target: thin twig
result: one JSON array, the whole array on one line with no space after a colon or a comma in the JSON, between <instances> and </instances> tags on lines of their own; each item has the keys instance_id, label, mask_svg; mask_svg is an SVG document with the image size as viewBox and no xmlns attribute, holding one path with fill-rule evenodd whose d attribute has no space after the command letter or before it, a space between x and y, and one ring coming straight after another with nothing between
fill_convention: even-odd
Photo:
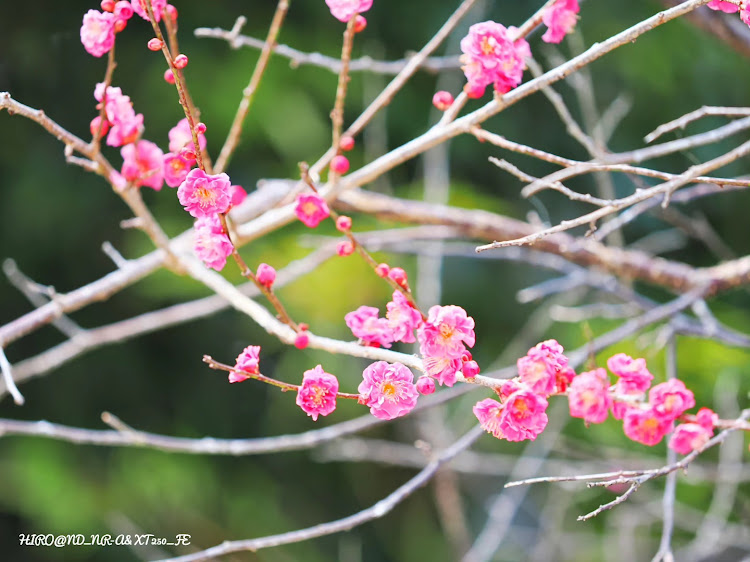
<instances>
[{"instance_id":1,"label":"thin twig","mask_svg":"<svg viewBox=\"0 0 750 562\"><path fill-rule=\"evenodd\" d=\"M2 373L2 377L8 390L14 399L15 404L20 405L24 405L25 399L16 386L13 377L11 365L6 356L4 348L0 345L0 370Z\"/></svg>"},{"instance_id":2,"label":"thin twig","mask_svg":"<svg viewBox=\"0 0 750 562\"><path fill-rule=\"evenodd\" d=\"M226 139L214 166L214 173L218 174L224 171L240 139L243 123L246 118L255 95L276 43L277 38L289 6L288 0L279 0L273 19L259 57L247 87L243 91L243 95Z\"/></svg>"}]
</instances>

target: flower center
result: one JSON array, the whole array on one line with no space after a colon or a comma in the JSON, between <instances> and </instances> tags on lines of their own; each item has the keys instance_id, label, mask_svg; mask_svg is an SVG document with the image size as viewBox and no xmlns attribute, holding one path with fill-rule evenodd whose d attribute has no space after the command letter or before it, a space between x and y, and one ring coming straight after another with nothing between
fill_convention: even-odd
<instances>
[{"instance_id":1,"label":"flower center","mask_svg":"<svg viewBox=\"0 0 750 562\"><path fill-rule=\"evenodd\" d=\"M448 340L452 338L454 331L452 327L446 324L441 324L439 328L439 331L441 336L444 340Z\"/></svg>"},{"instance_id":2,"label":"flower center","mask_svg":"<svg viewBox=\"0 0 750 562\"><path fill-rule=\"evenodd\" d=\"M484 55L492 55L497 54L497 50L499 46L498 42L494 37L490 36L486 36L481 39L480 48Z\"/></svg>"},{"instance_id":3,"label":"flower center","mask_svg":"<svg viewBox=\"0 0 750 562\"><path fill-rule=\"evenodd\" d=\"M213 204L215 200L215 193L211 190L205 187L201 187L196 190L196 196L199 201L200 206L204 208Z\"/></svg>"},{"instance_id":4,"label":"flower center","mask_svg":"<svg viewBox=\"0 0 750 562\"><path fill-rule=\"evenodd\" d=\"M313 401L316 406L320 406L323 404L325 397L327 393L327 389L323 387L317 385L312 387L313 395Z\"/></svg>"},{"instance_id":5,"label":"flower center","mask_svg":"<svg viewBox=\"0 0 750 562\"><path fill-rule=\"evenodd\" d=\"M381 390L383 395L388 398L393 397L397 393L397 389L395 385L391 382L387 382L382 385Z\"/></svg>"},{"instance_id":6,"label":"flower center","mask_svg":"<svg viewBox=\"0 0 750 562\"><path fill-rule=\"evenodd\" d=\"M310 216L314 215L318 211L318 207L315 203L311 202L307 201L309 202L305 202L302 206L302 210L305 215Z\"/></svg>"}]
</instances>

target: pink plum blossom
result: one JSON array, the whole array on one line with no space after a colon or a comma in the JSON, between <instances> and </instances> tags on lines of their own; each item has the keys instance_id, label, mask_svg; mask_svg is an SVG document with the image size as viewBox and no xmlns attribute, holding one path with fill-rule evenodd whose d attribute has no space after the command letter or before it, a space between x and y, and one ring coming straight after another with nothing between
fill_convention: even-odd
<instances>
[{"instance_id":1,"label":"pink plum blossom","mask_svg":"<svg viewBox=\"0 0 750 562\"><path fill-rule=\"evenodd\" d=\"M405 415L415 407L419 393L413 382L413 374L407 367L399 363L390 364L384 361L378 361L368 366L363 373L363 380L357 388L360 395L359 402L369 407L372 414L380 419L389 420Z\"/></svg>"},{"instance_id":2,"label":"pink plum blossom","mask_svg":"<svg viewBox=\"0 0 750 562\"><path fill-rule=\"evenodd\" d=\"M227 259L231 254L233 249L233 245L224 231L218 215L210 215L195 220L193 249L196 256L203 261L207 267L220 271L224 268Z\"/></svg>"},{"instance_id":3,"label":"pink plum blossom","mask_svg":"<svg viewBox=\"0 0 750 562\"><path fill-rule=\"evenodd\" d=\"M146 140L141 140L136 143L126 145L121 148L121 154L124 159L121 173L124 178L136 186L148 186L158 191L162 188L164 180L163 167L163 154L156 144Z\"/></svg>"},{"instance_id":4,"label":"pink plum blossom","mask_svg":"<svg viewBox=\"0 0 750 562\"><path fill-rule=\"evenodd\" d=\"M500 440L505 437L501 427L501 422L504 411L503 405L499 402L491 398L487 398L479 402L473 407L473 411L483 429L492 434Z\"/></svg>"},{"instance_id":5,"label":"pink plum blossom","mask_svg":"<svg viewBox=\"0 0 750 562\"><path fill-rule=\"evenodd\" d=\"M296 404L304 411L316 421L319 415L326 416L333 412L336 407L336 401L339 385L337 378L333 375L324 371L321 365L317 365L314 369L305 371L302 384L299 388L296 400Z\"/></svg>"},{"instance_id":6,"label":"pink plum blossom","mask_svg":"<svg viewBox=\"0 0 750 562\"><path fill-rule=\"evenodd\" d=\"M736 13L740 8L735 4L726 1L720 0L711 0L707 5L710 9L714 10L718 10L727 13Z\"/></svg>"},{"instance_id":7,"label":"pink plum blossom","mask_svg":"<svg viewBox=\"0 0 750 562\"><path fill-rule=\"evenodd\" d=\"M379 311L377 308L366 306L360 306L357 310L349 313L345 317L346 325L350 328L354 336L358 338L367 345L378 347L379 346L389 348L394 340L393 335L386 318L378 318Z\"/></svg>"},{"instance_id":8,"label":"pink plum blossom","mask_svg":"<svg viewBox=\"0 0 750 562\"><path fill-rule=\"evenodd\" d=\"M696 423L707 429L713 430L719 419L717 414L716 414L710 409L705 407L700 409L696 415Z\"/></svg>"},{"instance_id":9,"label":"pink plum blossom","mask_svg":"<svg viewBox=\"0 0 750 562\"><path fill-rule=\"evenodd\" d=\"M649 392L649 401L656 414L669 422L673 421L687 410L695 406L695 402L693 392L686 388L684 382L678 379L671 379L655 386Z\"/></svg>"},{"instance_id":10,"label":"pink plum blossom","mask_svg":"<svg viewBox=\"0 0 750 562\"><path fill-rule=\"evenodd\" d=\"M457 378L457 374L462 368L462 360L448 357L431 357L427 356L422 360L427 374L436 378L439 384L451 387L455 384Z\"/></svg>"},{"instance_id":11,"label":"pink plum blossom","mask_svg":"<svg viewBox=\"0 0 750 562\"><path fill-rule=\"evenodd\" d=\"M168 186L173 188L178 186L184 181L194 162L189 160L181 155L179 154L169 153L164 156L163 166L164 168L164 179Z\"/></svg>"},{"instance_id":12,"label":"pink plum blossom","mask_svg":"<svg viewBox=\"0 0 750 562\"><path fill-rule=\"evenodd\" d=\"M362 13L367 11L372 7L373 0L326 0L326 3L330 10L332 15L340 21L347 22L356 14Z\"/></svg>"},{"instance_id":13,"label":"pink plum blossom","mask_svg":"<svg viewBox=\"0 0 750 562\"><path fill-rule=\"evenodd\" d=\"M568 388L568 398L571 417L583 418L586 423L602 423L607 419L612 400L608 392L609 382L606 371L601 367L592 371L581 373L574 377Z\"/></svg>"},{"instance_id":14,"label":"pink plum blossom","mask_svg":"<svg viewBox=\"0 0 750 562\"><path fill-rule=\"evenodd\" d=\"M548 406L547 400L524 385L519 385L519 389L509 395L504 402L504 410L501 428L506 440L512 441L534 440L545 428L548 422L548 418L545 412Z\"/></svg>"},{"instance_id":15,"label":"pink plum blossom","mask_svg":"<svg viewBox=\"0 0 750 562\"><path fill-rule=\"evenodd\" d=\"M626 436L635 441L649 446L653 446L659 443L665 435L671 431L673 424L672 420L667 420L662 416L657 413L653 407L643 409L636 407L632 407L627 409L623 419L623 428Z\"/></svg>"},{"instance_id":16,"label":"pink plum blossom","mask_svg":"<svg viewBox=\"0 0 750 562\"><path fill-rule=\"evenodd\" d=\"M461 57L462 68L469 84L464 88L471 97L481 97L487 85L494 83L495 90L499 93L505 93L516 87L521 81L526 64L524 59L531 56L529 45L523 38L512 40L517 31L515 27L506 28L502 25L491 21L485 21L471 26L467 36L462 39L460 46L463 53Z\"/></svg>"},{"instance_id":17,"label":"pink plum blossom","mask_svg":"<svg viewBox=\"0 0 750 562\"><path fill-rule=\"evenodd\" d=\"M697 423L685 423L677 426L671 436L669 442L669 447L679 453L685 455L703 446L712 437L713 433L712 429L708 429Z\"/></svg>"},{"instance_id":18,"label":"pink plum blossom","mask_svg":"<svg viewBox=\"0 0 750 562\"><path fill-rule=\"evenodd\" d=\"M173 153L179 153L182 149L186 147L194 151L194 145L192 135L187 118L183 118L168 132L169 144L169 151ZM204 133L197 132L198 141L201 151L205 150L207 142Z\"/></svg>"},{"instance_id":19,"label":"pink plum blossom","mask_svg":"<svg viewBox=\"0 0 750 562\"><path fill-rule=\"evenodd\" d=\"M474 323L473 318L469 317L464 309L456 305L442 306L435 305L428 310L428 319L418 331L418 337L420 345L420 353L425 357L460 359L465 349L464 344L473 347L475 342Z\"/></svg>"},{"instance_id":20,"label":"pink plum blossom","mask_svg":"<svg viewBox=\"0 0 750 562\"><path fill-rule=\"evenodd\" d=\"M259 374L259 355L261 348L260 346L248 346L237 356L234 368L236 370L229 374L229 383L241 382L250 378L249 374Z\"/></svg>"},{"instance_id":21,"label":"pink plum blossom","mask_svg":"<svg viewBox=\"0 0 750 562\"><path fill-rule=\"evenodd\" d=\"M143 115L135 113L130 97L123 95L120 87L107 87L105 100L104 83L98 83L95 89L94 96L100 103L105 103L105 115L111 127L107 139L107 145L116 147L135 142L143 130Z\"/></svg>"},{"instance_id":22,"label":"pink plum blossom","mask_svg":"<svg viewBox=\"0 0 750 562\"><path fill-rule=\"evenodd\" d=\"M387 311L386 316L395 341L400 341L406 343L413 343L416 341L414 335L414 330L420 327L422 323L422 318L421 314L400 291L393 291L392 300L386 304Z\"/></svg>"},{"instance_id":23,"label":"pink plum blossom","mask_svg":"<svg viewBox=\"0 0 750 562\"><path fill-rule=\"evenodd\" d=\"M330 212L325 200L316 193L310 194L301 194L297 196L295 211L297 218L310 228L315 228L323 220L329 216Z\"/></svg>"},{"instance_id":24,"label":"pink plum blossom","mask_svg":"<svg viewBox=\"0 0 750 562\"><path fill-rule=\"evenodd\" d=\"M546 399L533 392L527 386L508 380L501 390L502 404L493 399L486 399L479 402L474 406L473 411L483 428L498 438L513 441L533 440L543 431L547 424L548 418L545 412L548 404Z\"/></svg>"},{"instance_id":25,"label":"pink plum blossom","mask_svg":"<svg viewBox=\"0 0 750 562\"><path fill-rule=\"evenodd\" d=\"M110 51L114 45L115 41L115 24L116 18L112 13L106 12L101 12L91 9L84 15L80 35L81 41L86 51L90 54L96 57L100 57Z\"/></svg>"},{"instance_id":26,"label":"pink plum blossom","mask_svg":"<svg viewBox=\"0 0 750 562\"><path fill-rule=\"evenodd\" d=\"M192 216L198 218L226 212L231 201L230 189L231 183L227 174L223 173L216 175L208 175L202 170L197 168L190 171L183 182L179 187L177 193L179 201Z\"/></svg>"},{"instance_id":27,"label":"pink plum blossom","mask_svg":"<svg viewBox=\"0 0 750 562\"><path fill-rule=\"evenodd\" d=\"M244 201L247 196L247 192L242 186L238 185L232 185L230 189L231 191L231 205L232 207L240 205Z\"/></svg>"},{"instance_id":28,"label":"pink plum blossom","mask_svg":"<svg viewBox=\"0 0 750 562\"><path fill-rule=\"evenodd\" d=\"M560 43L566 34L572 31L576 24L577 20L577 15L580 10L577 0L557 0L554 4L546 9L542 16L542 21L548 28L542 38L543 41L549 43Z\"/></svg>"},{"instance_id":29,"label":"pink plum blossom","mask_svg":"<svg viewBox=\"0 0 750 562\"><path fill-rule=\"evenodd\" d=\"M547 340L530 349L526 356L518 359L517 364L519 376L522 382L529 386L532 391L547 397L555 392L558 372L567 366L568 360L563 353L563 347L555 340Z\"/></svg>"},{"instance_id":30,"label":"pink plum blossom","mask_svg":"<svg viewBox=\"0 0 750 562\"><path fill-rule=\"evenodd\" d=\"M611 357L607 361L607 365L610 371L620 379L616 384L616 392L620 394L640 394L649 389L653 376L648 370L646 366L646 362L644 358L633 359L622 352Z\"/></svg>"},{"instance_id":31,"label":"pink plum blossom","mask_svg":"<svg viewBox=\"0 0 750 562\"><path fill-rule=\"evenodd\" d=\"M148 12L146 6L146 0L130 0L134 11L145 20L149 21ZM151 4L154 16L157 22L161 21L162 14L167 4L167 0L151 0Z\"/></svg>"}]
</instances>

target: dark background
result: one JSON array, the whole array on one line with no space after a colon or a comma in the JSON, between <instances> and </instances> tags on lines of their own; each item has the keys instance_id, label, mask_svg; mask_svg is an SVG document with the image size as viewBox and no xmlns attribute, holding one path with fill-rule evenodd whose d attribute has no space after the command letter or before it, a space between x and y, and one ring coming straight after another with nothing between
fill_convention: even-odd
<instances>
[{"instance_id":1,"label":"dark background","mask_svg":"<svg viewBox=\"0 0 750 562\"><path fill-rule=\"evenodd\" d=\"M140 449L81 446L35 438L5 437L0 442L0 552L5 560L136 560L138 556L125 548L19 548L18 533L117 533L192 534L192 544L203 549L229 539L260 537L343 517L371 505L415 474L413 469L370 463L319 462L319 451L231 458L169 454ZM7 395L0 405L0 416L103 429L100 413L107 410L138 429L177 436L265 437L322 427L366 413L361 407L344 402L333 415L314 423L294 405L294 398L252 382L234 386L199 361L205 352L229 364L247 344L263 345L261 371L292 383L317 363L339 376L344 392L356 389L364 362L308 350L286 349L242 315L225 311L211 317L92 352L20 387L28 404L17 408ZM99 247L108 240L128 259L151 250L145 235L118 227L130 212L99 177L65 164L62 145L32 122L0 113L0 258L13 258L28 276L63 293L107 274L114 266ZM599 110L624 93L634 106L610 143L612 151L635 149L653 127L703 105L746 105L750 82L746 60L687 22L672 22L591 65ZM14 2L0 19L0 89L33 108L41 108L70 131L87 139L88 123L96 115L93 86L102 79L106 62L87 55L78 39L82 16L94 2ZM243 140L227 172L250 191L259 178L295 177L297 161L315 161L328 147L336 75L316 67L291 68L285 59L273 57L245 126ZM248 16L247 34L264 37L276 3L269 1L179 2L181 50L190 57L186 79L208 129L209 151L216 157L259 52L247 48L233 52L224 41L193 38L192 29L201 26L230 28L238 15ZM452 560L454 556L441 526L431 485L415 494L384 519L343 534L286 547L230 556L226 560ZM461 304L477 321L476 359L487 368L529 319L536 305L518 305L513 293L550 276L527 265L452 257L444 265L443 304ZM349 340L343 316L363 303L383 309L390 293L353 258L333 261L279 292L295 318L309 322L316 333ZM519 198L520 182L486 162L489 155L509 156L470 137L451 142L452 202L460 206L485 208L522 218L532 209L552 223L586 209L547 192L530 203ZM164 60L145 48L151 28L136 15L118 39L115 81L145 116L145 137L166 149L168 131L182 116L174 88L163 81ZM458 2L375 0L366 31L357 37L354 54L393 60L422 47ZM162 271L110 298L71 315L82 327L94 327L209 294L191 280ZM716 380L738 380L738 407L746 407L748 354L712 343L679 338L680 375L696 393L698 404L712 406ZM430 103L437 77L421 72L396 97L385 115L386 138L360 142L350 158L354 169L368 161L368 153L397 147L422 132L436 119ZM567 136L551 105L538 93L485 125L509 138L569 157L586 159L585 151ZM650 450L626 440L614 420L587 430L575 419L552 453L563 458L644 457L654 467L663 459L664 443ZM331 16L322 0L294 1L279 40L298 49L338 56L344 26ZM615 519L610 513L588 523L575 523L575 517L612 498L611 492L580 488L569 493L566 530L592 533L563 556L571 560L601 560ZM602 40L661 9L657 1L583 2L579 29L586 45ZM748 192L735 192L683 208L687 214L703 213L736 256L748 254ZM264 261L278 268L310 251L309 230L296 223L242 249L250 266ZM464 475L459 480L469 528L473 536L483 527L490 499L503 488L503 478ZM170 236L191 226L170 188L159 191L144 190L145 200ZM419 158L392 171L373 188L416 199L423 194L423 163ZM572 349L617 324L596 319L588 324L555 324L543 334ZM747 291L738 291L712 301L715 314L735 328L750 330ZM61 334L49 326L9 346L9 360L16 363L62 341ZM345 114L349 124L386 80L354 74ZM478 389L437 418L456 437L474 424L471 403L486 396ZM421 429L407 419L368 432L366 436L412 443L436 420L420 415ZM736 139L658 161L659 168L677 172L739 144ZM538 529L542 508L563 489L544 485L531 489L520 518L531 529ZM0 281L0 322L5 323L31 310L27 301L3 277ZM525 2L491 2L482 18L518 25L533 9ZM682 504L704 510L713 490L711 483L682 479L677 493ZM700 266L718 261L703 244L687 241L665 256ZM624 230L627 243L669 226L658 215L648 215ZM662 352L638 348L634 339L615 349L646 357L655 375L664 377ZM529 544L520 533L498 552L497 560L524 560ZM655 552L661 527L658 519L641 522L643 553ZM484 436L475 448L491 453L519 454L524 448ZM661 481L644 488L621 512L660 500ZM729 520L746 522L750 506L747 486L741 485ZM549 67L546 56L557 49L541 42L539 32L529 40L536 59ZM526 171L539 176L551 168L533 160L509 157ZM413 256L380 254L378 258L416 272ZM570 85L556 85L578 118L580 113ZM438 54L455 54L468 21ZM633 191L632 183L622 176L615 177L619 195ZM724 169L726 176L748 173L744 160ZM393 227L355 216L356 228ZM687 132L719 125L721 119L707 119ZM592 191L593 180L584 178L570 187ZM122 162L116 149L104 151L116 167ZM224 274L237 283L237 271L230 263ZM315 234L335 235L332 225L323 225ZM644 286L647 295L664 299L666 294ZM451 70L456 94L463 76ZM563 43L557 51L570 57L572 45ZM689 540L691 534L678 530L675 542Z\"/></svg>"}]
</instances>

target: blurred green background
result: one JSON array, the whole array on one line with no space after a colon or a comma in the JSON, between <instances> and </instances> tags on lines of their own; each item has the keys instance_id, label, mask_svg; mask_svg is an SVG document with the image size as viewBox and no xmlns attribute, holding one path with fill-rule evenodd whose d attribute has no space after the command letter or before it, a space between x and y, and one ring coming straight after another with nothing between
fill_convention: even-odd
<instances>
[{"instance_id":1,"label":"blurred green background","mask_svg":"<svg viewBox=\"0 0 750 562\"><path fill-rule=\"evenodd\" d=\"M373 504L412 476L415 470L373 463L320 462L319 452L296 452L234 458L169 454L139 449L81 446L35 438L4 437L0 444L0 559L18 561L46 560L124 561L160 555L122 548L35 548L18 546L18 533L153 533L159 537L188 532L195 547L206 548L227 539L261 537L343 517ZM285 348L242 315L225 311L206 319L94 351L20 387L28 404L17 408L7 396L0 406L0 416L103 429L101 411L111 412L140 430L190 437L264 437L319 428L366 413L363 408L343 402L334 414L314 423L295 406L293 398L252 382L232 386L200 361L204 352L228 363L248 344L262 345L262 372L293 383L317 363L339 376L343 390L354 391L364 364L359 360ZM0 258L13 258L28 276L63 293L103 276L115 267L100 248L108 240L128 259L148 253L151 244L141 233L121 230L118 222L129 217L127 208L98 177L65 164L62 146L33 122L0 113ZM684 21L670 23L590 66L600 112L621 93L634 105L609 145L615 151L640 147L644 135L661 123L704 105L746 105L750 81L746 60ZM102 79L106 61L86 55L79 40L81 17L95 3L75 1L15 3L0 19L0 88L27 105L44 110L67 129L85 138L95 112L94 85ZM298 161L315 161L327 148L336 76L315 67L291 68L285 59L273 56L228 172L233 180L251 190L260 178L295 177ZM231 50L224 41L194 38L191 30L200 26L231 28L237 15L248 16L245 33L264 38L275 4L271 0L244 2L179 2L181 50L191 58L186 78L208 128L209 150L216 157L259 53L253 49ZM345 533L296 545L228 556L226 560L321 561L453 560L456 555L438 516L432 484L413 495L386 518ZM551 275L527 265L456 257L445 259L442 303L463 305L478 323L475 357L484 368L493 363L530 318L538 304L519 305L514 293ZM559 559L603 560L622 518L660 500L661 481L643 488L630 503L589 523L575 523L575 517L614 497L610 491L532 487L518 518L519 528L498 552L496 560L526 560L544 519L543 508L565 498L564 532L585 533ZM450 143L452 203L483 208L522 218L531 210L552 223L586 209L547 192L530 203L519 198L520 183L487 162L488 155L508 157L530 174L541 175L551 168L464 137ZM278 292L295 318L308 322L316 333L349 340L343 316L363 303L383 309L390 293L358 260L334 260ZM145 116L145 137L166 149L168 131L182 116L174 88L163 82L164 60L145 48L151 28L136 16L118 39L115 81ZM394 59L421 48L453 10L458 2L375 0L366 31L356 38L354 56ZM695 389L698 404L713 405L716 380L737 385L737 407L747 406L749 354L707 342L678 338L680 377ZM351 158L354 168L424 132L436 118L430 102L438 78L421 72L396 96L379 125L388 133L360 141ZM209 294L191 280L162 272L71 316L84 327L94 327ZM577 159L587 156L565 133L555 112L539 94L491 120L486 127L515 140ZM626 440L614 420L587 430L575 419L554 446L552 455L563 459L638 458L655 467L665 453L664 444L649 450ZM338 56L343 28L320 0L293 1L279 41L299 49ZM422 414L367 432L366 437L410 442L434 434L458 436L474 424L471 403L486 396L479 389L434 415ZM681 208L690 216L702 212L737 257L750 253L747 192L736 192ZM584 2L578 27L586 45L602 40L661 9L659 2L634 0L627 2ZM266 261L278 268L311 251L307 228L297 223L242 249L250 266ZM503 477L459 476L470 537L481 531L491 499L502 489ZM554 337L570 350L618 324L597 319L584 325L554 323L527 341L516 339L521 354L543 337ZM144 191L145 200L170 236L192 224L170 188ZM423 162L419 158L392 171L372 188L417 199L423 193ZM750 332L748 292L741 290L711 301L715 314L732 326ZM354 74L345 112L348 124L385 84L385 78ZM7 348L11 363L33 356L64 339L49 326ZM510 25L522 22L540 3L487 2L482 17ZM676 172L738 144L734 140L658 161L660 169ZM681 479L677 489L680 503L700 512L712 497L712 483ZM6 323L32 309L23 296L0 277L0 323ZM656 551L661 524L658 517L640 519L639 549L628 560L645 559ZM718 260L702 243L686 241L665 256L702 266ZM648 215L624 230L627 243L670 226L658 215ZM664 377L664 355L630 341L616 349L648 358L653 372ZM741 483L732 504L730 522L742 524L750 516L749 487ZM483 437L474 448L488 453L521 454L523 447ZM529 40L536 58L547 68L556 48L541 43L539 32ZM417 272L413 256L379 254L379 258ZM438 54L457 54L457 42L472 21L466 21ZM581 114L570 85L558 84L577 118ZM393 227L355 216L356 228ZM633 184L621 176L614 179L619 194L633 190ZM728 167L727 175L747 173L746 161ZM575 189L594 190L591 178L570 183ZM718 125L720 119L707 119L687 132ZM462 75L450 71L454 94L460 89ZM106 155L119 167L119 152L107 146ZM642 286L647 295L664 300L665 293ZM689 531L677 530L677 545L690 539ZM336 235L332 225L323 225L315 234ZM557 52L570 56L572 46L564 42ZM237 281L236 269L229 263L226 276Z\"/></svg>"}]
</instances>

